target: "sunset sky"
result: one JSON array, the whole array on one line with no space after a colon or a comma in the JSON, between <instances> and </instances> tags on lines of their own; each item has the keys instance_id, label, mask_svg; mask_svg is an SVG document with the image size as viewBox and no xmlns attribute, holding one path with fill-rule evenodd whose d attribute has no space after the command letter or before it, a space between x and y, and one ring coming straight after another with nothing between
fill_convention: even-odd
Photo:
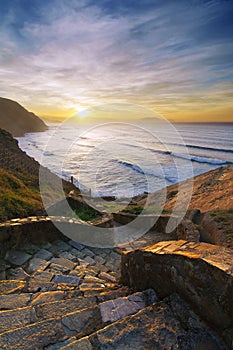
<instances>
[{"instance_id":1,"label":"sunset sky","mask_svg":"<svg viewBox=\"0 0 233 350\"><path fill-rule=\"evenodd\" d=\"M104 104L120 102L135 103L147 107L160 113L169 119L176 121L233 121L233 1L170 0L146 0L142 1L124 0L46 0L0 0L0 96L14 99L41 117L50 116L67 117L88 107Z\"/></svg>"}]
</instances>

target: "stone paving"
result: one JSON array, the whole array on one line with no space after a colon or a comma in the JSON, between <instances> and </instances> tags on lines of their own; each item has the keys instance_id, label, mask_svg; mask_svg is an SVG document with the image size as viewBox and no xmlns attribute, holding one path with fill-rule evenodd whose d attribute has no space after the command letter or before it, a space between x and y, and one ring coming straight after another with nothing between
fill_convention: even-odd
<instances>
[{"instance_id":1,"label":"stone paving","mask_svg":"<svg viewBox=\"0 0 233 350\"><path fill-rule=\"evenodd\" d=\"M61 349L102 350L115 349L119 350L130 349L180 349L195 350L198 343L201 347L207 344L211 349L226 349L221 341L191 310L178 296L172 296L166 300L159 300L154 289L145 289L140 292L136 292L129 288L121 285L121 253L127 249L129 251L150 245L154 241L161 240L161 234L156 235L151 233L134 242L116 249L96 248L87 247L66 238L60 238L53 241L29 242L7 250L0 262L0 349L15 349L30 350L39 349L54 350ZM163 242L159 247L168 249L173 250L172 242ZM187 326L178 318L181 312L186 318ZM203 334L200 341L195 338L196 333Z\"/></svg>"}]
</instances>

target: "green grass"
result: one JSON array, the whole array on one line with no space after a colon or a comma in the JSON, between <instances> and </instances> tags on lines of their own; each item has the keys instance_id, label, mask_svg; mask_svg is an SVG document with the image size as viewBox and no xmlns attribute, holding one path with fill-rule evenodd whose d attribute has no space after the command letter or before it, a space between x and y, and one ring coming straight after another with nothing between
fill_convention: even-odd
<instances>
[{"instance_id":1,"label":"green grass","mask_svg":"<svg viewBox=\"0 0 233 350\"><path fill-rule=\"evenodd\" d=\"M141 206L134 206L130 208L126 208L121 211L127 213L137 215L141 214L141 213L143 209L143 207Z\"/></svg>"},{"instance_id":2,"label":"green grass","mask_svg":"<svg viewBox=\"0 0 233 350\"><path fill-rule=\"evenodd\" d=\"M25 185L22 181L18 179L13 175L6 171L0 168L0 221L2 221L17 217L22 217L32 215L38 211L42 209L42 205L39 191L31 189Z\"/></svg>"},{"instance_id":3,"label":"green grass","mask_svg":"<svg viewBox=\"0 0 233 350\"><path fill-rule=\"evenodd\" d=\"M95 219L101 216L101 213L90 207L84 207L86 208L76 209L74 210L75 214L79 217L78 218L84 221L90 221Z\"/></svg>"}]
</instances>

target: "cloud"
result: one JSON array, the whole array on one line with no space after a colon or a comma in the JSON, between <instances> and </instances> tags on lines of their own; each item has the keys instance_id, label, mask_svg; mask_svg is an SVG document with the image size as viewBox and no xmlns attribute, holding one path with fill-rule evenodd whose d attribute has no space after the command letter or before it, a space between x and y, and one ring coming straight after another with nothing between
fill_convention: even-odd
<instances>
[{"instance_id":1,"label":"cloud","mask_svg":"<svg viewBox=\"0 0 233 350\"><path fill-rule=\"evenodd\" d=\"M171 1L161 2L147 1L142 7L142 2L120 1L115 2L101 1L97 2L85 1L49 1L43 4L39 1L13 1L0 10L5 13L1 28L0 81L0 90L3 96L14 98L29 107L41 105L51 108L55 104L62 108L71 108L76 104L86 106L117 101L136 103L164 107L189 106L204 100L199 96L213 94L205 103L212 103L211 97L218 96L217 102L221 103L230 99L229 90L223 83L232 79L232 21L230 20L233 7L231 2L205 1L194 1L190 4L184 1L177 3ZM213 86L221 87L221 93L217 90Z\"/></svg>"}]
</instances>

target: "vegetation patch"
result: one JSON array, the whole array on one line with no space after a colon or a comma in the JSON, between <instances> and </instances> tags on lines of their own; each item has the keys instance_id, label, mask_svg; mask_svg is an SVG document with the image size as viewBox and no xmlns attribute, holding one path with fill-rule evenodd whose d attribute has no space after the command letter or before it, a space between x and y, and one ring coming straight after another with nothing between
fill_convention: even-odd
<instances>
[{"instance_id":1,"label":"vegetation patch","mask_svg":"<svg viewBox=\"0 0 233 350\"><path fill-rule=\"evenodd\" d=\"M0 168L0 221L4 221L13 218L18 217L22 217L32 215L42 210L43 208L39 192L26 186L22 181L18 179L13 175L6 171Z\"/></svg>"}]
</instances>

